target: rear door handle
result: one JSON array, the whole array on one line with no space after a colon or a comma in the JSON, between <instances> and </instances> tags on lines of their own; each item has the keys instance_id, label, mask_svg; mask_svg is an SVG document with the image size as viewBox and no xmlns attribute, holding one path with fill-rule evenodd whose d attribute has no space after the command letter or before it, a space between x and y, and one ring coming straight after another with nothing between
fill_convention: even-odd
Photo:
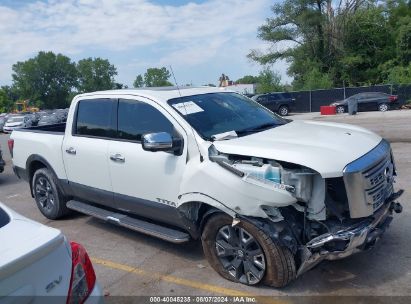
<instances>
[{"instance_id":1,"label":"rear door handle","mask_svg":"<svg viewBox=\"0 0 411 304\"><path fill-rule=\"evenodd\" d=\"M67 148L66 151L65 149L66 153L74 155L76 154L76 150L72 147Z\"/></svg>"},{"instance_id":2,"label":"rear door handle","mask_svg":"<svg viewBox=\"0 0 411 304\"><path fill-rule=\"evenodd\" d=\"M125 156L124 158L121 154L117 153L115 154L110 156L110 158L111 160L116 162L120 162L124 163L125 161Z\"/></svg>"}]
</instances>

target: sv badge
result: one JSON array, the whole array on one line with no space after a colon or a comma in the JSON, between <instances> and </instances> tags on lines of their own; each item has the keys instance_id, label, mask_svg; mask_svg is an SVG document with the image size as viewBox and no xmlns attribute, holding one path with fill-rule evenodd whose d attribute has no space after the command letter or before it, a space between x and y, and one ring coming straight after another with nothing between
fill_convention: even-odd
<instances>
[{"instance_id":1,"label":"sv badge","mask_svg":"<svg viewBox=\"0 0 411 304\"><path fill-rule=\"evenodd\" d=\"M56 279L48 284L45 288L46 292L48 293L54 288L62 282L62 276L60 275L58 279Z\"/></svg>"}]
</instances>

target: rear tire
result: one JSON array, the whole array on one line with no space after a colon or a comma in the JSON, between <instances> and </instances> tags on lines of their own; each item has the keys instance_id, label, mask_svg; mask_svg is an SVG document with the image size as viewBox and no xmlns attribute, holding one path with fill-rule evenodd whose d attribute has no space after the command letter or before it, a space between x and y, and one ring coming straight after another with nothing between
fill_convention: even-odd
<instances>
[{"instance_id":1,"label":"rear tire","mask_svg":"<svg viewBox=\"0 0 411 304\"><path fill-rule=\"evenodd\" d=\"M385 103L383 103L378 106L378 110L382 112L385 112L389 110L389 105Z\"/></svg>"},{"instance_id":2,"label":"rear tire","mask_svg":"<svg viewBox=\"0 0 411 304\"><path fill-rule=\"evenodd\" d=\"M261 230L252 224L246 221L242 221L233 227L232 224L233 219L228 215L221 213L210 218L204 228L202 235L202 242L204 253L211 267L223 277L229 280L247 285L254 285L260 283L275 287L283 287L290 283L296 276L296 269L294 257L290 251L286 248L274 243L272 239Z\"/></svg>"},{"instance_id":3,"label":"rear tire","mask_svg":"<svg viewBox=\"0 0 411 304\"><path fill-rule=\"evenodd\" d=\"M40 211L45 217L49 219L54 220L61 218L70 213L70 211L66 205L67 200L61 192L58 186L58 182L56 177L49 169L45 168L41 168L34 173L32 180L32 187L35 200L38 207Z\"/></svg>"},{"instance_id":4,"label":"rear tire","mask_svg":"<svg viewBox=\"0 0 411 304\"><path fill-rule=\"evenodd\" d=\"M280 108L278 110L278 114L282 116L288 116L289 112L289 110L287 106L280 106Z\"/></svg>"}]
</instances>

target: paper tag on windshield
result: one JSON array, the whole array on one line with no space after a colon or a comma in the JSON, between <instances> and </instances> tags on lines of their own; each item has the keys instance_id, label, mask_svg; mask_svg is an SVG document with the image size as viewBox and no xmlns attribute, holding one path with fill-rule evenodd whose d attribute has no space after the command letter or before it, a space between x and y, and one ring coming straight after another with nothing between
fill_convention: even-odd
<instances>
[{"instance_id":1,"label":"paper tag on windshield","mask_svg":"<svg viewBox=\"0 0 411 304\"><path fill-rule=\"evenodd\" d=\"M203 112L204 110L192 101L187 101L189 102L184 102L176 104L171 105L181 113L181 114L186 115L192 114L194 113Z\"/></svg>"}]
</instances>

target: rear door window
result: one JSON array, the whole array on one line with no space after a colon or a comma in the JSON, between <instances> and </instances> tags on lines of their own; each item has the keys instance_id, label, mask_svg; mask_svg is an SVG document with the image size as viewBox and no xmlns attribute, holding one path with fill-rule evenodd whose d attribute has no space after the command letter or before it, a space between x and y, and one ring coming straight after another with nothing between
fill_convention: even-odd
<instances>
[{"instance_id":1,"label":"rear door window","mask_svg":"<svg viewBox=\"0 0 411 304\"><path fill-rule=\"evenodd\" d=\"M271 94L270 93L269 98L271 101L276 101L281 99L281 96L278 94Z\"/></svg>"},{"instance_id":2,"label":"rear door window","mask_svg":"<svg viewBox=\"0 0 411 304\"><path fill-rule=\"evenodd\" d=\"M172 135L175 133L173 124L159 111L152 106L146 103L134 100L130 100L120 99L118 107L118 129L117 138L126 140L141 141L142 135L148 133L166 132Z\"/></svg>"},{"instance_id":3,"label":"rear door window","mask_svg":"<svg viewBox=\"0 0 411 304\"><path fill-rule=\"evenodd\" d=\"M257 99L257 102L261 103L265 103L269 100L268 99L267 95L262 95L261 97L260 95Z\"/></svg>"},{"instance_id":4,"label":"rear door window","mask_svg":"<svg viewBox=\"0 0 411 304\"><path fill-rule=\"evenodd\" d=\"M282 93L283 100L284 99L292 99L292 97L290 93Z\"/></svg>"},{"instance_id":5,"label":"rear door window","mask_svg":"<svg viewBox=\"0 0 411 304\"><path fill-rule=\"evenodd\" d=\"M116 131L115 112L117 100L113 99L92 99L90 100L83 100L79 101L77 108L76 122L73 128L73 135L92 137L97 137L110 138L115 137Z\"/></svg>"}]
</instances>

